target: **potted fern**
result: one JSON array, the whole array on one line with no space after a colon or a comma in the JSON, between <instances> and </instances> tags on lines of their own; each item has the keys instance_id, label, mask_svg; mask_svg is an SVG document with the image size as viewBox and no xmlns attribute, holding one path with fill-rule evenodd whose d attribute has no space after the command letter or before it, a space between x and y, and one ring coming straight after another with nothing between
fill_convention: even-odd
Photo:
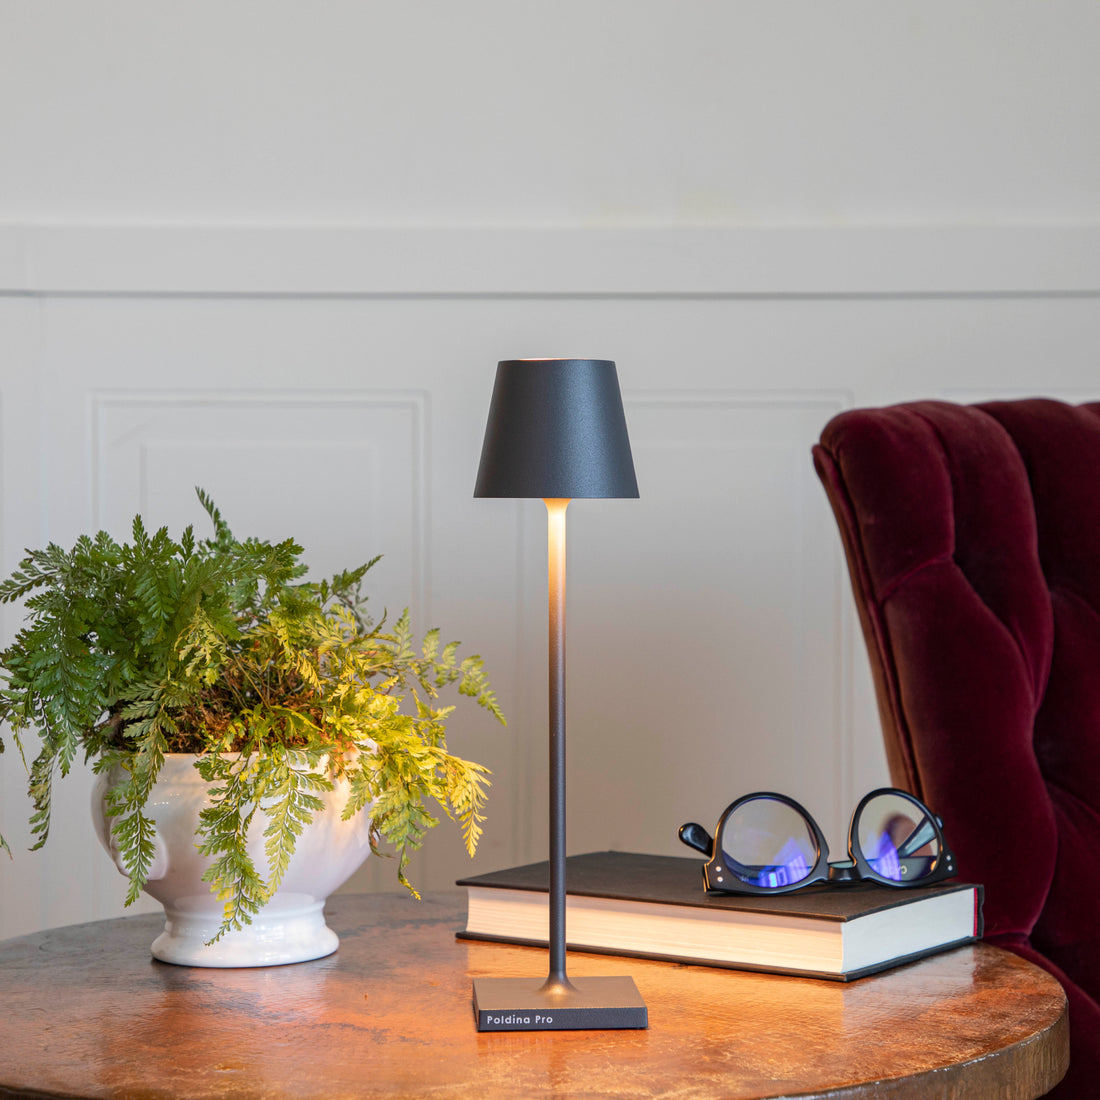
<instances>
[{"instance_id":1,"label":"potted fern","mask_svg":"<svg viewBox=\"0 0 1100 1100\"><path fill-rule=\"evenodd\" d=\"M235 538L208 495L197 493L213 525L213 536L198 541L190 527L175 541L164 528L150 535L136 516L129 544L104 534L81 537L69 552L54 544L28 554L0 589L2 603L25 599L26 623L0 657L6 683L0 690L0 712L26 762L23 730L36 729L42 741L28 770L35 848L47 842L54 777L67 774L80 753L99 773L92 805L100 838L129 880L127 905L145 889L164 904L168 920L152 951L165 961L216 966L261 965L319 957L336 949L336 936L323 924L323 900L384 840L396 848L398 879L415 894L406 874L408 857L436 821L428 805L434 801L460 823L471 856L480 836L488 770L450 753L444 736L451 707L437 703L439 691L452 686L504 722L479 657L458 658L458 643L443 645L434 629L415 647L407 611L389 629L368 614L361 582L378 559L326 581L307 581L298 544Z\"/></svg>"}]
</instances>

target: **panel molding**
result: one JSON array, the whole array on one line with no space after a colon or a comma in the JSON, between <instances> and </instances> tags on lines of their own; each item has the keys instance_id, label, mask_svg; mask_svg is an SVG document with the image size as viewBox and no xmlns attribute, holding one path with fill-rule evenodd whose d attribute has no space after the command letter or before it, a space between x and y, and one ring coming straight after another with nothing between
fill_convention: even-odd
<instances>
[{"instance_id":1,"label":"panel molding","mask_svg":"<svg viewBox=\"0 0 1100 1100\"><path fill-rule=\"evenodd\" d=\"M832 762L829 783L835 820L833 832L839 837L843 834L837 824L855 803L856 795L852 764L857 736L852 675L855 655L854 604L845 598L848 579L840 541L838 536L826 551L835 566L831 572L829 597L833 605L833 623L838 643L832 688L833 713L830 718L837 751ZM803 411L820 414L822 424L830 417L856 405L856 397L849 388L793 387L781 390L741 389L734 387L708 387L700 389L685 389L624 391L623 398L629 422L632 409L703 412L715 409L794 412ZM801 490L816 480L807 461ZM665 445L671 447L683 446L685 441L669 439ZM803 535L803 553L811 549ZM806 503L802 501L799 507L804 519ZM816 498L820 506L825 500Z\"/></svg>"},{"instance_id":2,"label":"panel molding","mask_svg":"<svg viewBox=\"0 0 1100 1100\"><path fill-rule=\"evenodd\" d=\"M665 406L670 409L728 407L741 407L759 409L771 407L787 409L794 408L841 411L854 406L855 398L851 389L837 388L795 387L771 390L757 389L739 389L735 387L709 387L700 389L668 390L623 389L623 401L628 410L633 405L649 408Z\"/></svg>"},{"instance_id":3,"label":"panel molding","mask_svg":"<svg viewBox=\"0 0 1100 1100\"><path fill-rule=\"evenodd\" d=\"M427 391L398 389L390 390L147 390L95 390L88 394L86 405L88 450L87 506L94 530L103 525L104 435L105 420L112 410L131 409L232 408L243 411L318 409L345 412L356 407L367 410L401 409L411 416L411 484L415 498L411 509L412 529L409 533L414 552L411 575L412 603L420 615L430 615L431 572L430 553L430 400ZM331 440L320 438L285 444L317 448L332 446Z\"/></svg>"},{"instance_id":4,"label":"panel molding","mask_svg":"<svg viewBox=\"0 0 1100 1100\"><path fill-rule=\"evenodd\" d=\"M0 294L23 295L555 296L684 295L693 296L1100 295L1100 224L993 225L735 226L626 228L584 227L281 226L26 224L0 225Z\"/></svg>"}]
</instances>

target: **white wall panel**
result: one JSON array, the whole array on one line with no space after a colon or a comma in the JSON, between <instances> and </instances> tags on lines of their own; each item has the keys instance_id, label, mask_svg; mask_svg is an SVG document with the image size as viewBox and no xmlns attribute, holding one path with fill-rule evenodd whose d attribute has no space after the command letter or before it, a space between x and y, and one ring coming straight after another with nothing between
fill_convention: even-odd
<instances>
[{"instance_id":1,"label":"white wall panel","mask_svg":"<svg viewBox=\"0 0 1100 1100\"><path fill-rule=\"evenodd\" d=\"M0 554L0 564L6 577L19 561L24 546L39 543L42 532L40 444L38 417L40 406L40 378L33 368L40 356L40 310L37 302L26 298L0 298L0 372ZM63 892L67 863L74 855L59 853L51 867L48 853L27 854L32 838L28 822L29 806L25 797L26 773L6 726L2 734L9 748L0 759L0 828L15 856L11 861L0 851L0 936L20 934L48 925L42 900L45 894ZM18 629L20 607L2 604L0 618L5 643ZM36 739L29 737L28 747L32 749Z\"/></svg>"},{"instance_id":2,"label":"white wall panel","mask_svg":"<svg viewBox=\"0 0 1100 1100\"><path fill-rule=\"evenodd\" d=\"M387 553L370 574L371 590L377 594L377 613L408 606L419 621L426 563L426 395L395 392L317 394L309 391L91 394L92 461L89 468L93 526L127 538L133 514L140 512L148 530L179 521L182 503L190 498L196 533L202 538L210 533L210 523L195 499L194 487L203 487L212 497L235 532L278 541L292 536L304 545L313 580L361 564L341 556L347 546L386 546ZM355 501L354 508L340 508L345 501Z\"/></svg>"},{"instance_id":3,"label":"white wall panel","mask_svg":"<svg viewBox=\"0 0 1100 1100\"><path fill-rule=\"evenodd\" d=\"M823 425L839 408L933 395L970 399L1048 392L1081 399L1096 392L1100 305L1088 267L1063 269L1059 291L1022 289L1049 277L1052 238L1008 230L984 238L1015 263L1010 290L953 290L949 271L938 294L928 267L916 292L849 292L830 273L843 244L814 230L781 253L814 257L820 294L808 277L768 294L685 292L691 253L663 269L672 237L630 233L618 254L601 231L572 237L576 266L601 270L601 292L500 294L491 266L473 269L466 294L441 293L432 263L411 266L424 292L367 293L334 252L331 284L310 287L284 256L280 232L258 246L280 270L227 293L217 289L228 244L200 254L182 292L139 294L130 289L79 288L87 268L52 268L58 290L32 286L0 299L6 353L0 363L0 466L5 566L10 571L23 547L105 526L123 537L134 510L174 530L204 521L191 487L204 483L239 533L299 537L320 573L384 554L372 593L393 612L411 603L420 631L434 624L484 656L510 721L507 729L459 708L450 746L494 769L484 846L472 868L451 825L436 829L412 869L419 886L443 889L461 874L545 856L546 808L545 514L539 502L473 500L472 489L496 359L528 355L585 354L618 360L641 489L639 501L576 501L569 510L570 849L610 846L676 852L675 828L685 819L708 821L736 794L768 786L786 790L810 804L838 848L852 801L886 776L871 687L837 536L808 454ZM36 855L26 853L24 777L16 754L0 760L0 813L17 855L0 863L0 935L118 913L123 886L87 829L87 775L63 782L51 844ZM394 889L392 863L370 860L352 888ZM997 283L963 235L942 231L948 251ZM405 251L446 258L455 242L416 231ZM133 278L158 278L157 233L144 239ZM914 271L882 249L882 285L906 287ZM17 611L4 609L5 637L16 630ZM638 264L646 268L647 290L636 292ZM304 289L270 293L270 279Z\"/></svg>"},{"instance_id":4,"label":"white wall panel","mask_svg":"<svg viewBox=\"0 0 1100 1100\"><path fill-rule=\"evenodd\" d=\"M847 705L835 630L841 593L834 553L819 553L833 536L806 457L806 440L851 400L845 396L792 391L768 396L717 389L627 397L627 411L642 498L636 503L574 502L572 531L574 783L579 848L605 847L677 852L676 830L683 821L702 819L708 826L745 785L790 791L830 822L844 814L850 791L842 716ZM797 690L776 691L780 678Z\"/></svg>"}]
</instances>

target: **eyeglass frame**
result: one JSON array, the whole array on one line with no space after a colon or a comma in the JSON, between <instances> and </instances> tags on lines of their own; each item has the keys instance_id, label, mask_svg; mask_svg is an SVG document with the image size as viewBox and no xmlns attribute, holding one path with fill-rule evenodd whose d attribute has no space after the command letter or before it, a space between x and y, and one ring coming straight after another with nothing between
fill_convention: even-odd
<instances>
[{"instance_id":1,"label":"eyeglass frame","mask_svg":"<svg viewBox=\"0 0 1100 1100\"><path fill-rule=\"evenodd\" d=\"M713 838L701 825L694 822L684 823L677 832L682 843L709 857L702 868L705 892L762 896L786 894L822 882L847 885L868 881L896 888L909 888L934 884L957 875L955 857L943 836L943 820L911 793L894 787L874 789L862 798L852 814L848 829L848 862L829 863L829 848L823 832L816 821L802 805L792 798L775 792L759 791L743 795L728 806L719 818ZM755 799L770 799L784 804L795 810L809 827L817 848L817 858L808 875L796 882L777 886L762 886L745 882L726 869L730 862L717 848L717 841L722 835L726 821L743 805ZM874 870L859 846L856 827L867 803L882 795L897 795L912 803L923 812L924 821L933 828L931 837L923 835L927 825L922 824L904 843L912 843L914 834L922 837L916 851L934 838L940 847L935 862L929 873L919 878L904 880L892 879ZM727 877L733 878L737 886L724 885Z\"/></svg>"}]
</instances>

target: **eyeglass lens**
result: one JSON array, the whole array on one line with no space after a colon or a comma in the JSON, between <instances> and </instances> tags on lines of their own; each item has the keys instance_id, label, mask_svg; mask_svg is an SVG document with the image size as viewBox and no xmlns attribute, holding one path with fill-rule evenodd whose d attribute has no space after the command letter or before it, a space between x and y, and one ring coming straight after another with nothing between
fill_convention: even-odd
<instances>
[{"instance_id":1,"label":"eyeglass lens","mask_svg":"<svg viewBox=\"0 0 1100 1100\"><path fill-rule=\"evenodd\" d=\"M774 888L796 884L809 876L817 862L818 848L811 828L803 816L794 807L771 798L761 797L748 800L738 807L726 818L717 841L717 847L723 856L726 865L717 873L717 881L720 885L725 873L746 884L768 888Z\"/></svg>"},{"instance_id":2,"label":"eyeglass lens","mask_svg":"<svg viewBox=\"0 0 1100 1100\"><path fill-rule=\"evenodd\" d=\"M900 882L919 880L932 872L939 857L939 844L930 818L913 802L897 794L885 793L870 799L861 810L855 838L864 857L875 872L884 878Z\"/></svg>"}]
</instances>

